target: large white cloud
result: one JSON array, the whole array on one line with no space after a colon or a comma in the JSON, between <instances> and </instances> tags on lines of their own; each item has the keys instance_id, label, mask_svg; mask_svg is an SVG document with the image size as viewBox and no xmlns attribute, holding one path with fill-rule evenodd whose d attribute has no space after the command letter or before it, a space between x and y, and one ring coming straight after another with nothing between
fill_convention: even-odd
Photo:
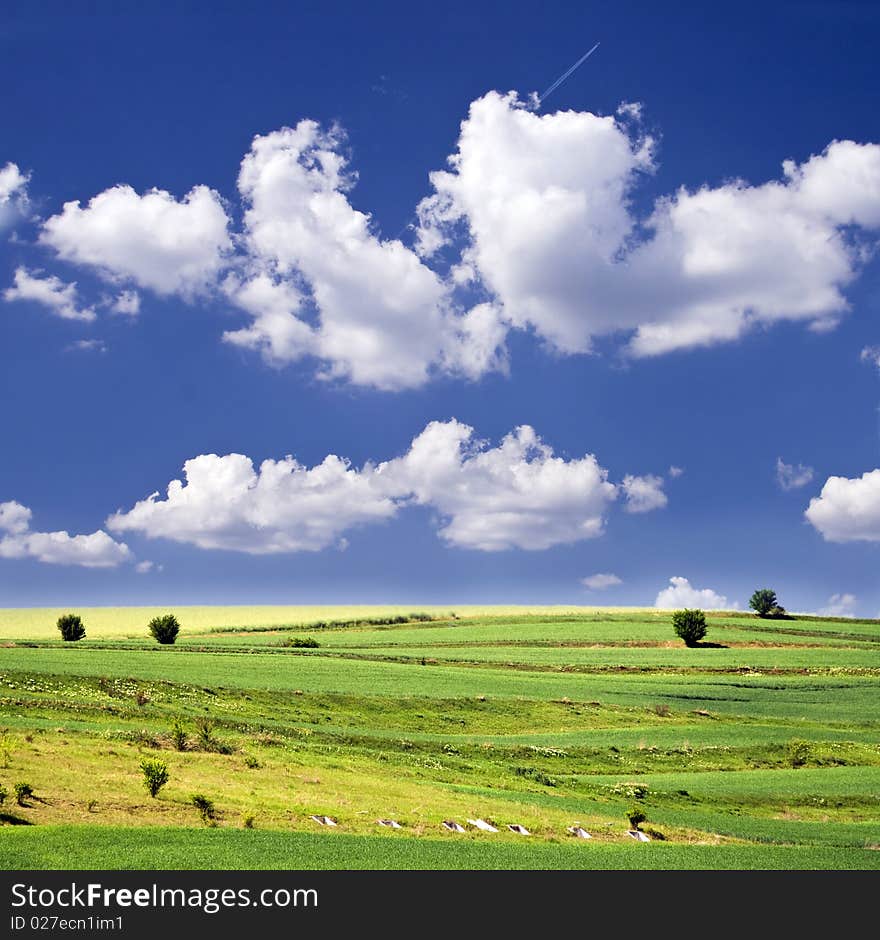
<instances>
[{"instance_id":1,"label":"large white cloud","mask_svg":"<svg viewBox=\"0 0 880 940\"><path fill-rule=\"evenodd\" d=\"M184 464L184 480L172 480L163 499L158 492L106 520L112 532L134 531L213 549L225 549L257 554L320 550L338 542L349 529L391 518L405 505L422 505L436 510L440 536L452 546L488 551L516 548L537 550L599 536L618 490L593 455L567 460L556 456L528 425L517 428L494 447L476 439L471 427L454 420L430 423L412 442L405 455L357 469L333 454L311 469L291 458L264 461L257 470L245 455L201 455Z\"/></svg>"},{"instance_id":2,"label":"large white cloud","mask_svg":"<svg viewBox=\"0 0 880 940\"><path fill-rule=\"evenodd\" d=\"M4 290L4 298L8 301L32 301L45 307L60 318L89 322L95 320L96 315L93 307L80 305L75 283L65 283L55 276L42 276L40 272L32 272L23 267L18 267L15 272L13 286Z\"/></svg>"},{"instance_id":3,"label":"large white cloud","mask_svg":"<svg viewBox=\"0 0 880 940\"><path fill-rule=\"evenodd\" d=\"M248 320L222 334L227 342L256 352L275 367L307 357L321 376L389 390L419 387L440 374L474 378L507 368L506 338L511 329L533 330L542 341L564 353L588 353L597 337L611 337L633 356L649 356L737 339L753 326L792 319L818 330L831 329L848 308L845 290L871 252L858 239L880 226L880 145L837 140L802 163L783 161L781 178L757 185L739 180L675 191L657 200L647 213L634 211L636 186L656 166L653 141L640 130L640 108L627 104L610 116L571 111L538 114L515 94L490 92L472 103L446 170L431 173L432 193L419 203L415 251L396 238L383 238L371 216L351 203L356 174L350 169L343 131L308 120L256 137L241 164L238 187L244 211L242 232L233 234L220 196L201 185L180 200L158 188L140 195L128 186L115 186L93 197L85 207L72 201L44 224L40 239L67 261L90 266L114 281L193 299L200 293L223 294Z\"/></svg>"},{"instance_id":4,"label":"large white cloud","mask_svg":"<svg viewBox=\"0 0 880 940\"><path fill-rule=\"evenodd\" d=\"M681 577L671 577L669 586L658 593L654 607L661 609L685 609L689 608L730 610L737 608L738 604L730 604L726 596L717 593L709 588L699 589L692 586L687 578Z\"/></svg>"},{"instance_id":5,"label":"large white cloud","mask_svg":"<svg viewBox=\"0 0 880 940\"><path fill-rule=\"evenodd\" d=\"M413 441L407 455L379 466L378 475L400 495L411 494L416 503L434 507L442 517L439 532L444 540L458 547L493 551L511 548L540 549L602 535L607 510L618 494L615 486L607 480L607 473L592 455L569 460L554 456L552 448L542 442L532 427L522 426L507 435L497 447L487 449L483 442L475 441L472 427L455 421L430 423Z\"/></svg>"},{"instance_id":6,"label":"large white cloud","mask_svg":"<svg viewBox=\"0 0 880 940\"><path fill-rule=\"evenodd\" d=\"M64 565L74 565L91 568L110 568L131 560L133 556L126 544L116 541L102 530L86 535L70 535L67 531L40 532L30 531L31 510L15 501L0 503L0 558L13 559L32 558L45 563Z\"/></svg>"},{"instance_id":7,"label":"large white cloud","mask_svg":"<svg viewBox=\"0 0 880 940\"><path fill-rule=\"evenodd\" d=\"M737 338L753 323L792 319L826 327L847 309L842 289L856 275L860 254L843 233L844 226L880 226L880 147L840 140L799 166L789 160L783 164L784 179L754 187L740 180L660 198L641 228L628 202L640 172L654 168L651 142L631 126L632 109L623 109L616 119L583 112L533 113L515 95L492 92L472 104L448 170L431 174L435 193L420 204L420 245L428 256L449 240L465 244L464 255L515 325L530 326L562 352L584 352L595 336L635 331L628 349L641 357Z\"/></svg>"},{"instance_id":8,"label":"large white cloud","mask_svg":"<svg viewBox=\"0 0 880 940\"><path fill-rule=\"evenodd\" d=\"M225 334L226 340L260 350L270 362L279 363L310 355L321 361L324 375L389 389L422 385L436 369L456 371L473 376L501 366L504 335L492 306L485 305L465 319L465 311L454 311L444 282L399 240L383 240L375 233L370 216L354 208L347 197L355 178L348 170L343 137L338 129L324 130L315 121L303 120L297 126L256 137L240 168L239 189L246 208L244 222L251 274L231 282L230 298L254 317L250 326Z\"/></svg>"},{"instance_id":9,"label":"large white cloud","mask_svg":"<svg viewBox=\"0 0 880 940\"><path fill-rule=\"evenodd\" d=\"M822 535L825 540L833 542L864 541L880 541L880 469L875 469L853 479L837 476L828 477L819 496L812 498L805 512L806 518Z\"/></svg>"},{"instance_id":10,"label":"large white cloud","mask_svg":"<svg viewBox=\"0 0 880 940\"><path fill-rule=\"evenodd\" d=\"M156 492L126 512L118 512L107 519L107 527L114 532L133 531L195 545L204 549L224 549L260 554L321 550L339 539L342 533L358 525L390 518L396 511L395 501L372 486L373 471L369 466L359 471L332 454L314 468L306 468L291 457L280 460L264 460L257 470L249 458L238 453L221 456L210 454L189 459L184 465L184 479L170 482L164 500Z\"/></svg>"},{"instance_id":11,"label":"large white cloud","mask_svg":"<svg viewBox=\"0 0 880 940\"><path fill-rule=\"evenodd\" d=\"M153 189L140 196L131 186L117 185L94 196L83 209L78 201L66 202L61 213L49 218L43 225L40 241L54 249L64 260L93 267L112 281L130 281L164 295L175 293L190 297L214 285L223 264L223 255L231 249L227 215L218 194L205 186L195 186L180 202L165 190Z\"/></svg>"}]
</instances>

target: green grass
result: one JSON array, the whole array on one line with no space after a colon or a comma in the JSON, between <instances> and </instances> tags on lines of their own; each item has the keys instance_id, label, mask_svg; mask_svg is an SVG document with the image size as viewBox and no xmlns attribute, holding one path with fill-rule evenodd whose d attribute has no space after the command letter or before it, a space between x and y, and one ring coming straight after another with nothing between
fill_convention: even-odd
<instances>
[{"instance_id":1,"label":"green grass","mask_svg":"<svg viewBox=\"0 0 880 940\"><path fill-rule=\"evenodd\" d=\"M830 869L873 870L880 868L880 853L864 850L841 850L834 847L718 846L643 844L598 845L593 843L534 845L467 841L317 834L175 828L144 831L115 827L58 826L41 829L18 827L6 831L0 845L0 867L7 870L60 869L70 867L71 859L83 859L83 846L87 843L93 847L81 868L118 869L200 869L202 859L211 859L213 869L248 870L392 869L396 870L477 869L513 870L518 869L594 870L685 869L826 870Z\"/></svg>"},{"instance_id":2,"label":"green grass","mask_svg":"<svg viewBox=\"0 0 880 940\"><path fill-rule=\"evenodd\" d=\"M0 786L30 781L38 798L25 807L3 805L0 859L7 867L189 867L335 868L877 868L880 839L880 623L807 618L771 622L736 613L710 615L708 640L717 646L686 650L673 635L668 611L558 608L426 609L440 619L424 623L317 627L316 619L359 621L423 608L177 608L184 630L175 646L159 647L140 628L158 608L80 610L90 634L78 643L63 644L54 628L57 611L0 611ZM170 780L155 800L146 795L138 767L144 756L160 756L169 766ZM637 845L625 835L627 808L640 797L655 842ZM502 832L453 836L442 831L442 819L494 818ZM190 797L203 792L218 807L217 829L202 829ZM589 844L574 843L564 830L577 822L595 834ZM314 832L313 812L337 817L339 830ZM405 824L398 834L377 833L377 819L389 815ZM188 735L185 750L175 750L170 729L177 720ZM316 638L318 649L291 649L291 637ZM516 821L534 832L527 840L505 829ZM200 744L196 723L205 717L213 724ZM251 815L257 829L241 829Z\"/></svg>"}]
</instances>

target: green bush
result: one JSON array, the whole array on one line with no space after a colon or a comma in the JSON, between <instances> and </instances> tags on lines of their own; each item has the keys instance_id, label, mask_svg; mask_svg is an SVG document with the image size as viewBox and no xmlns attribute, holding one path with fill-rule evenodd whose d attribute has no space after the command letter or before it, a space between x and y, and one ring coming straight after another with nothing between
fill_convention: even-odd
<instances>
[{"instance_id":1,"label":"green bush","mask_svg":"<svg viewBox=\"0 0 880 940\"><path fill-rule=\"evenodd\" d=\"M4 803L8 795L8 792L2 784L0 784L0 806Z\"/></svg>"},{"instance_id":2,"label":"green bush","mask_svg":"<svg viewBox=\"0 0 880 940\"><path fill-rule=\"evenodd\" d=\"M756 611L759 617L765 618L771 615L771 611L778 606L776 593L772 589L766 588L755 590L749 602L749 606Z\"/></svg>"},{"instance_id":3,"label":"green bush","mask_svg":"<svg viewBox=\"0 0 880 940\"><path fill-rule=\"evenodd\" d=\"M646 814L638 807L633 807L627 812L627 817L632 829L637 830L639 829L640 824L646 822L647 820Z\"/></svg>"},{"instance_id":4,"label":"green bush","mask_svg":"<svg viewBox=\"0 0 880 940\"><path fill-rule=\"evenodd\" d=\"M195 794L191 796L191 801L198 811L203 822L207 824L213 824L216 818L216 810L214 802L203 794Z\"/></svg>"},{"instance_id":5,"label":"green bush","mask_svg":"<svg viewBox=\"0 0 880 940\"><path fill-rule=\"evenodd\" d=\"M698 609L684 609L673 612L673 624L675 632L685 643L687 647L692 647L705 637L707 629L705 613Z\"/></svg>"},{"instance_id":6,"label":"green bush","mask_svg":"<svg viewBox=\"0 0 880 940\"><path fill-rule=\"evenodd\" d=\"M173 644L175 641L179 632L180 625L176 617L172 614L167 614L153 618L149 623L148 626L149 631L159 644Z\"/></svg>"},{"instance_id":7,"label":"green bush","mask_svg":"<svg viewBox=\"0 0 880 940\"><path fill-rule=\"evenodd\" d=\"M144 785L148 791L151 797L156 798L159 792L169 779L169 774L166 763L160 759L150 758L143 758L140 765L144 778Z\"/></svg>"},{"instance_id":8,"label":"green bush","mask_svg":"<svg viewBox=\"0 0 880 940\"><path fill-rule=\"evenodd\" d=\"M86 631L80 616L73 614L65 614L58 618L57 623L57 627L64 641L77 641L81 639L86 635Z\"/></svg>"},{"instance_id":9,"label":"green bush","mask_svg":"<svg viewBox=\"0 0 880 940\"><path fill-rule=\"evenodd\" d=\"M297 637L287 638L284 645L291 648L319 648L320 645L318 641L310 637L303 638Z\"/></svg>"},{"instance_id":10,"label":"green bush","mask_svg":"<svg viewBox=\"0 0 880 940\"><path fill-rule=\"evenodd\" d=\"M812 754L812 749L810 743L804 740L796 739L792 739L788 744L786 749L788 758L790 763L793 768L798 768L804 766L809 760Z\"/></svg>"},{"instance_id":11,"label":"green bush","mask_svg":"<svg viewBox=\"0 0 880 940\"><path fill-rule=\"evenodd\" d=\"M172 743L177 751L185 751L187 747L187 733L180 719L175 719L172 725L171 731Z\"/></svg>"},{"instance_id":12,"label":"green bush","mask_svg":"<svg viewBox=\"0 0 880 940\"><path fill-rule=\"evenodd\" d=\"M203 751L224 754L229 754L233 752L233 747L218 739L214 734L214 723L208 716L205 716L195 718L194 722L196 729L196 743L199 749Z\"/></svg>"},{"instance_id":13,"label":"green bush","mask_svg":"<svg viewBox=\"0 0 880 940\"><path fill-rule=\"evenodd\" d=\"M18 782L14 784L14 791L17 804L21 806L26 806L27 802L26 801L34 796L34 791L32 786L26 782Z\"/></svg>"}]
</instances>

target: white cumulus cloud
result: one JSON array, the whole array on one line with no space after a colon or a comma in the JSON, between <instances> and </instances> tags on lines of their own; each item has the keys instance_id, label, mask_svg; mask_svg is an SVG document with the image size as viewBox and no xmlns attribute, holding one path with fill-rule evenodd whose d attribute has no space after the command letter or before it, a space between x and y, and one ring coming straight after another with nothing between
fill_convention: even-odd
<instances>
[{"instance_id":1,"label":"white cumulus cloud","mask_svg":"<svg viewBox=\"0 0 880 940\"><path fill-rule=\"evenodd\" d=\"M96 316L94 309L88 306L80 306L75 283L66 283L54 276L42 276L41 272L29 271L23 267L18 267L15 272L13 286L4 291L5 301L29 301L37 303L45 307L60 318L88 322L95 320Z\"/></svg>"},{"instance_id":2,"label":"white cumulus cloud","mask_svg":"<svg viewBox=\"0 0 880 940\"><path fill-rule=\"evenodd\" d=\"M822 535L825 540L833 542L866 541L880 541L880 469L874 469L857 478L834 476L827 479L818 497L812 498L805 512L806 518Z\"/></svg>"},{"instance_id":3,"label":"white cumulus cloud","mask_svg":"<svg viewBox=\"0 0 880 940\"><path fill-rule=\"evenodd\" d=\"M606 512L618 493L593 455L567 460L556 456L529 425L518 427L492 449L475 440L472 427L453 421L431 423L413 441L407 454L378 467L379 477L401 496L411 495L414 502L434 507L440 516L439 536L456 547L493 551L514 548L534 550L596 537L603 533Z\"/></svg>"},{"instance_id":4,"label":"white cumulus cloud","mask_svg":"<svg viewBox=\"0 0 880 940\"><path fill-rule=\"evenodd\" d=\"M787 464L778 456L776 463L776 480L782 490L787 491L803 487L810 483L814 476L814 468L801 464Z\"/></svg>"},{"instance_id":5,"label":"white cumulus cloud","mask_svg":"<svg viewBox=\"0 0 880 940\"><path fill-rule=\"evenodd\" d=\"M397 510L393 499L377 491L372 484L373 468L355 469L333 454L313 468L305 467L289 456L281 460L265 460L257 469L245 455L233 454L222 456L207 453L184 463L184 479L169 483L164 499L156 492L126 512L118 512L107 519L107 527L115 533L134 531L153 537L162 537L208 549L228 549L257 555L302 551L318 551L335 542L346 529L392 517Z\"/></svg>"},{"instance_id":6,"label":"white cumulus cloud","mask_svg":"<svg viewBox=\"0 0 880 940\"><path fill-rule=\"evenodd\" d=\"M8 162L0 170L0 232L9 226L26 213L28 205L27 185L30 177L22 172L16 163Z\"/></svg>"},{"instance_id":7,"label":"white cumulus cloud","mask_svg":"<svg viewBox=\"0 0 880 940\"><path fill-rule=\"evenodd\" d=\"M618 585L623 583L621 578L612 573L598 573L581 579L581 584L591 590L601 590Z\"/></svg>"},{"instance_id":8,"label":"white cumulus cloud","mask_svg":"<svg viewBox=\"0 0 880 940\"><path fill-rule=\"evenodd\" d=\"M726 596L717 593L709 588L699 589L692 586L687 578L681 577L671 577L669 586L658 593L654 607L661 609L682 609L689 608L729 610L737 608L738 604L730 604Z\"/></svg>"},{"instance_id":9,"label":"white cumulus cloud","mask_svg":"<svg viewBox=\"0 0 880 940\"><path fill-rule=\"evenodd\" d=\"M226 254L231 248L227 215L218 194L206 186L196 186L180 202L164 190L154 189L140 195L128 185L117 185L93 197L84 209L77 200L65 203L62 212L45 221L40 237L41 243L53 248L63 260L92 267L111 281L130 281L163 295L177 293L190 298L214 285Z\"/></svg>"},{"instance_id":10,"label":"white cumulus cloud","mask_svg":"<svg viewBox=\"0 0 880 940\"><path fill-rule=\"evenodd\" d=\"M257 554L312 551L345 544L344 534L353 528L390 519L406 506L419 505L435 510L439 536L451 546L486 551L513 549L538 550L600 536L618 489L592 454L572 459L557 457L530 426L520 426L493 447L475 438L473 428L454 420L430 423L412 442L405 455L357 468L334 454L310 469L289 456L281 460L266 460L256 469L249 458L240 454L198 456L184 463L184 479L171 481L163 498L158 492L107 519L107 528L116 533L133 531L212 549L225 549Z\"/></svg>"},{"instance_id":11,"label":"white cumulus cloud","mask_svg":"<svg viewBox=\"0 0 880 940\"><path fill-rule=\"evenodd\" d=\"M664 482L662 477L651 475L638 476L632 475L626 475L621 485L626 500L625 511L631 513L643 513L666 507L668 499L662 488Z\"/></svg>"},{"instance_id":12,"label":"white cumulus cloud","mask_svg":"<svg viewBox=\"0 0 880 940\"><path fill-rule=\"evenodd\" d=\"M67 531L37 532L30 530L31 510L15 501L0 503L0 558L11 559L32 558L45 563L64 565L75 565L91 568L110 568L132 559L132 555L126 544L116 541L102 530L86 535L70 535Z\"/></svg>"},{"instance_id":13,"label":"white cumulus cloud","mask_svg":"<svg viewBox=\"0 0 880 940\"><path fill-rule=\"evenodd\" d=\"M738 338L753 324L788 319L828 325L848 309L842 290L858 271L860 253L843 232L847 225L873 229L880 225L880 146L838 140L803 164L783 162L783 179L756 186L740 181L679 191L660 199L640 228L629 202L640 175L655 167L652 141L639 133L636 114L602 117L586 112L533 113L516 95L491 92L472 104L447 170L431 174L434 193L420 203L419 246L426 257L448 244L456 245L515 326L530 327L559 350L570 353L589 351L594 336L633 334L628 348L633 355L646 356Z\"/></svg>"},{"instance_id":14,"label":"white cumulus cloud","mask_svg":"<svg viewBox=\"0 0 880 940\"><path fill-rule=\"evenodd\" d=\"M511 330L531 331L550 348L568 354L590 352L597 338L607 337L635 358L736 340L754 327L796 320L817 331L832 329L849 308L845 292L871 253L862 240L880 226L880 145L839 139L801 163L783 160L780 177L759 184L737 179L667 192L645 212L636 212L638 185L657 166L654 141L641 130L642 107L630 102L609 116L573 111L538 113L516 94L492 91L471 103L446 169L430 174L431 193L418 204L414 249L398 238L383 237L372 216L354 205L355 178L342 129L307 120L255 137L239 168L238 187L243 213L242 229L234 233L222 199L207 186L196 186L181 200L158 188L140 194L125 184L106 189L85 204L70 202L44 223L39 240L68 262L85 265L127 290L134 286L188 299L224 296L245 321L223 333L224 341L255 352L274 367L306 358L320 377L388 390L420 387L439 374L473 379L508 368L507 338ZM9 192L22 191L24 177L12 163L5 170ZM136 314L136 294L120 295L113 310Z\"/></svg>"},{"instance_id":15,"label":"white cumulus cloud","mask_svg":"<svg viewBox=\"0 0 880 940\"><path fill-rule=\"evenodd\" d=\"M355 182L344 151L344 136L338 128L323 129L315 121L303 120L297 126L256 137L240 168L239 188L245 207L245 239L251 275L229 281L229 298L254 318L247 327L224 334L227 341L260 351L270 363L280 364L309 355L318 359L324 377L342 377L354 383L392 389L423 385L434 371L445 370L475 377L490 369L502 368L504 333L495 308L488 304L474 311L453 311L448 288L437 274L398 239L382 240L376 233L370 216L354 208L348 199Z\"/></svg>"}]
</instances>

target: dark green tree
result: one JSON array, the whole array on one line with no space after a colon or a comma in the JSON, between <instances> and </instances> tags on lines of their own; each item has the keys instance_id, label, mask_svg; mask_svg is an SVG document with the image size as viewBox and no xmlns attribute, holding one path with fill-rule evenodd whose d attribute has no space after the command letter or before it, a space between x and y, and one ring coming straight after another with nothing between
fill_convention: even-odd
<instances>
[{"instance_id":1,"label":"dark green tree","mask_svg":"<svg viewBox=\"0 0 880 940\"><path fill-rule=\"evenodd\" d=\"M153 637L161 644L174 644L180 628L178 620L173 614L166 614L152 619L148 624L148 628Z\"/></svg>"},{"instance_id":2,"label":"dark green tree","mask_svg":"<svg viewBox=\"0 0 880 940\"><path fill-rule=\"evenodd\" d=\"M752 596L749 602L749 606L756 611L759 616L765 618L772 615L775 607L779 610L776 593L772 589L764 588L755 591Z\"/></svg>"},{"instance_id":3,"label":"dark green tree","mask_svg":"<svg viewBox=\"0 0 880 940\"><path fill-rule=\"evenodd\" d=\"M705 637L707 629L705 613L699 609L684 609L673 612L673 624L675 632L685 643L687 647L692 647Z\"/></svg>"},{"instance_id":4,"label":"dark green tree","mask_svg":"<svg viewBox=\"0 0 880 940\"><path fill-rule=\"evenodd\" d=\"M144 758L139 765L143 774L143 782L151 797L156 798L159 792L168 781L169 775L167 765L164 761L157 759Z\"/></svg>"},{"instance_id":5,"label":"dark green tree","mask_svg":"<svg viewBox=\"0 0 880 940\"><path fill-rule=\"evenodd\" d=\"M73 614L65 614L57 619L57 627L64 641L78 641L86 635L86 631L80 616Z\"/></svg>"}]
</instances>

